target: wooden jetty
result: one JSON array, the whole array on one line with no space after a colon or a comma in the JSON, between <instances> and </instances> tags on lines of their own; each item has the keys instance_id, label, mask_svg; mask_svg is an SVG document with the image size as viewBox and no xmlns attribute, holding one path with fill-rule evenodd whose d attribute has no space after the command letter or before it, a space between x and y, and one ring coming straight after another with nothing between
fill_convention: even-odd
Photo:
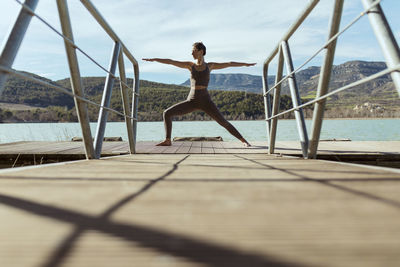
<instances>
[{"instance_id":1,"label":"wooden jetty","mask_svg":"<svg viewBox=\"0 0 400 267\"><path fill-rule=\"evenodd\" d=\"M84 160L1 170L0 175L0 266L237 266L398 266L400 259L400 170L321 160L308 160L286 155L280 152L295 151L300 147L280 144L276 155L267 155L265 144L255 142L253 148L242 148L239 143L183 143L167 148L159 148L150 143L138 143L140 154L111 156L97 160ZM327 154L336 145L336 151L368 154L373 149L351 141L355 146L335 144L325 147ZM43 143L41 152L68 153L77 149L76 144L66 143L63 152ZM122 143L105 143L103 152L121 154L125 148ZM386 153L394 153L400 142L387 144ZM27 151L35 152L33 143L17 143ZM0 146L1 154L11 153L11 144Z\"/></svg>"},{"instance_id":2,"label":"wooden jetty","mask_svg":"<svg viewBox=\"0 0 400 267\"><path fill-rule=\"evenodd\" d=\"M0 144L0 167L22 166L73 160L85 159L84 147L81 142L54 142L23 141L19 142ZM320 142L318 158L323 159L383 166L400 167L400 141L328 141L326 142ZM224 154L228 153L249 154L268 154L267 141L260 141L252 142L252 147L246 148L242 146L239 142L217 142L195 141L173 142L172 146L168 147L158 147L154 145L158 142L138 142L136 148L138 154L184 154L188 153L193 154ZM301 157L302 155L300 144L298 141L282 141L276 143L275 154L279 155L296 156ZM103 142L102 157L129 154L129 146L127 142Z\"/></svg>"}]
</instances>

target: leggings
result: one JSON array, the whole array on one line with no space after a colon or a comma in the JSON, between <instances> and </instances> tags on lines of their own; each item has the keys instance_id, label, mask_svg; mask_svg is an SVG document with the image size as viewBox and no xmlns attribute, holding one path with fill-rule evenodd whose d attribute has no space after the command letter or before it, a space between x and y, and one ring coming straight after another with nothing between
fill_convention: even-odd
<instances>
[{"instance_id":1,"label":"leggings","mask_svg":"<svg viewBox=\"0 0 400 267\"><path fill-rule=\"evenodd\" d=\"M234 136L239 139L243 138L241 134L237 130L234 126L225 119L211 99L207 89L191 89L186 101L183 101L174 105L170 107L164 111L163 116L166 134L166 138L171 138L172 124L172 118L173 116L186 114L196 110L202 110L212 118L218 123L225 128Z\"/></svg>"}]
</instances>

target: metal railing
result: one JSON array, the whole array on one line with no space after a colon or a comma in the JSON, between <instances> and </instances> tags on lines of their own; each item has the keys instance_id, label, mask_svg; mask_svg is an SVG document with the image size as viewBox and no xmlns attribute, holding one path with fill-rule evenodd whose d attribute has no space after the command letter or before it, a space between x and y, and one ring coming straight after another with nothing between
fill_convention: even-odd
<instances>
[{"instance_id":1,"label":"metal railing","mask_svg":"<svg viewBox=\"0 0 400 267\"><path fill-rule=\"evenodd\" d=\"M3 87L8 75L12 75L30 80L55 89L59 91L74 97L76 111L81 128L86 157L88 159L100 159L108 113L113 112L125 117L130 153L136 153L136 144L137 122L139 87L139 66L136 60L120 39L92 3L88 0L80 0L81 2L98 23L114 42L109 68L107 69L101 65L75 44L66 0L57 0L58 13L61 25L62 33L57 30L39 15L35 13L35 9L39 0L27 0L23 3L18 0L13 0L21 5L21 9L15 22L2 49L0 59L0 94L4 91ZM30 22L33 16L34 16L64 39L64 43L70 72L70 78L72 90L58 86L12 69L12 66ZM76 49L80 52L101 69L107 73L101 105L85 98L83 94L81 77L77 58ZM113 86L115 80L120 82L121 93L123 105L123 113L110 108L111 95ZM93 143L91 131L87 104L91 104L100 108L95 138ZM131 88L127 83L124 61L124 55L128 58L133 66L134 74L133 85ZM132 104L130 110L129 103L129 89L132 90ZM119 71L119 77L115 76L117 64Z\"/></svg>"},{"instance_id":2,"label":"metal railing","mask_svg":"<svg viewBox=\"0 0 400 267\"><path fill-rule=\"evenodd\" d=\"M326 101L328 97L340 92L390 73L391 77L400 97L400 50L383 12L380 6L381 0L361 0L365 10L358 16L340 31L339 30L344 0L335 0L329 26L329 34L327 42L302 64L294 70L288 42L290 38L317 5L320 0L311 0L291 27L273 50L268 58L265 60L263 68L263 92L269 142L269 154L274 153L278 118L279 117L290 112L294 112L301 144L302 152L304 158L316 158ZM365 78L332 91L328 94L328 89L334 58L337 38L358 21L362 17L367 15L375 35L383 52L387 66L387 69ZM306 103L302 104L297 86L295 74L314 58L323 50L325 53L323 62L320 72L316 98ZM285 80L288 83L294 108L279 113L279 105L281 85ZM310 140L309 141L302 108L314 104L314 108ZM269 64L278 54L278 64L275 84L269 89L267 80ZM286 65L287 75L282 77L284 63ZM271 104L271 94L273 94L273 99Z\"/></svg>"}]
</instances>

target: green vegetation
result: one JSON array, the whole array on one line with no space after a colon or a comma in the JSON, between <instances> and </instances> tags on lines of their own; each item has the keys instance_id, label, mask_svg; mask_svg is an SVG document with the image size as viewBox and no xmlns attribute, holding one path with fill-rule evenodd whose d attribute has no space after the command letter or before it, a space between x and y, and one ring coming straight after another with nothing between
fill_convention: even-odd
<instances>
[{"instance_id":1,"label":"green vegetation","mask_svg":"<svg viewBox=\"0 0 400 267\"><path fill-rule=\"evenodd\" d=\"M77 122L76 112L73 98L66 94L36 83L13 77L8 80L1 100L4 102L18 104L25 104L33 107L28 110L0 110L0 121L5 122ZM138 114L139 121L158 121L162 120L162 114L165 109L181 101L185 100L189 91L188 87L145 81L140 81L140 90ZM210 94L213 100L226 118L231 120L264 119L264 105L263 98L261 94L243 92L244 91L227 91L211 90ZM100 104L101 102L105 79L104 77L87 77L82 79L85 97L94 102ZM124 112L122 103L119 83L115 82L111 99L111 108L115 109L120 112ZM176 117L177 120L206 120L210 119L207 115L202 112L198 111L180 117ZM98 117L99 107L89 104L88 106L89 116L91 121L96 121ZM280 109L284 110L291 107L291 101L289 96L282 96L280 103ZM108 121L124 121L123 117L117 114L109 112L108 117ZM56 82L60 86L70 89L70 84L69 79L64 79ZM129 99L131 103L132 98L132 92L130 90ZM127 84L132 84L133 81L129 79ZM46 81L54 83L54 82L45 79Z\"/></svg>"},{"instance_id":2,"label":"green vegetation","mask_svg":"<svg viewBox=\"0 0 400 267\"><path fill-rule=\"evenodd\" d=\"M7 103L28 105L29 108L8 110L4 108L0 109L0 122L77 122L77 117L73 97L37 83L11 76L7 82L0 101ZM331 118L368 117L399 117L400 113L399 105L400 100L391 83L376 82L368 87L351 89L329 97L327 102L325 116ZM170 84L165 84L141 80L139 102L138 117L139 121L161 121L163 110L181 101L185 100L189 91L188 87ZM216 90L210 90L211 97L225 117L230 120L259 120L265 117L263 96L261 94L242 91L234 91L231 86L230 91ZM103 92L105 77L84 77L82 81L84 97L100 105ZM307 102L315 98L317 82L305 77L301 87L302 103ZM111 101L111 108L123 112L120 88L120 84L116 82L113 89ZM194 112L174 119L178 120L206 120L211 119L202 112ZM286 110L292 107L291 99L285 92L285 85L284 83L280 104L280 111ZM33 74L35 77L71 90L70 79L65 79L55 82ZM99 106L88 104L90 121L97 121L99 110ZM382 108L373 110L363 109L355 110L355 105L361 106L367 101ZM108 121L124 121L123 117L109 111ZM308 106L304 111L306 118L312 117L313 106ZM339 76L335 81L335 88L343 85L340 78L345 76ZM284 119L291 119L295 117L293 112L280 117ZM233 79L235 75L225 75L227 79ZM228 84L232 86L233 82L222 81L223 84ZM129 95L129 103L132 99L132 91ZM246 77L246 81L257 77ZM128 84L133 84L132 80L128 79Z\"/></svg>"}]
</instances>

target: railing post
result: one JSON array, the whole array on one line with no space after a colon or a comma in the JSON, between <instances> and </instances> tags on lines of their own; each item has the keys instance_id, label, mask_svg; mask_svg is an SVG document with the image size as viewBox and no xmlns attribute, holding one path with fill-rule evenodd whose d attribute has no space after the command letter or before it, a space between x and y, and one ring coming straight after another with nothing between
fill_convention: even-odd
<instances>
[{"instance_id":1,"label":"railing post","mask_svg":"<svg viewBox=\"0 0 400 267\"><path fill-rule=\"evenodd\" d=\"M85 150L86 155L87 159L91 159L95 158L92 136L90 128L90 124L87 106L87 104L75 97L74 98L75 104L77 112L78 119L80 123ZM81 79L77 57L75 47L65 40L64 41L68 61L71 78L71 86L74 94L80 97L84 97L82 90L82 86ZM69 39L73 42L73 36L72 29L69 16L67 4L65 0L57 0L57 3L61 26L63 34Z\"/></svg>"},{"instance_id":2,"label":"railing post","mask_svg":"<svg viewBox=\"0 0 400 267\"><path fill-rule=\"evenodd\" d=\"M119 42L115 42L113 47L111 60L110 61L109 72L107 75L102 98L101 106L98 119L95 140L95 154L96 158L100 158L105 130L108 115L108 111L102 107L109 107L110 105L111 97L114 81L114 76L120 52L120 47L121 47Z\"/></svg>"},{"instance_id":3,"label":"railing post","mask_svg":"<svg viewBox=\"0 0 400 267\"><path fill-rule=\"evenodd\" d=\"M307 131L305 123L304 116L302 108L294 111L297 124L298 131L300 139L303 156L304 158L308 158L308 140ZM291 94L292 102L294 108L298 107L301 101L294 73L288 78L288 82ZM281 45L285 61L286 68L288 74L292 73L294 69L293 66L292 59L287 41L283 41Z\"/></svg>"},{"instance_id":4,"label":"railing post","mask_svg":"<svg viewBox=\"0 0 400 267\"><path fill-rule=\"evenodd\" d=\"M19 14L8 36L7 42L3 43L0 59L0 64L6 67L11 68L15 59L28 27L30 22L33 15L29 12L22 6ZM0 72L0 96L4 89L3 87L7 79L7 74L3 72ZM37 5L38 0L25 0L24 4L34 11Z\"/></svg>"},{"instance_id":5,"label":"railing post","mask_svg":"<svg viewBox=\"0 0 400 267\"><path fill-rule=\"evenodd\" d=\"M393 34L380 5L379 4L374 7L367 13L371 26L380 45L382 50L388 67L392 68L400 64L400 52L399 47L395 39ZM400 72L398 71L396 72L392 72L391 76L400 97ZM365 9L373 4L375 0L362 0Z\"/></svg>"},{"instance_id":6,"label":"railing post","mask_svg":"<svg viewBox=\"0 0 400 267\"><path fill-rule=\"evenodd\" d=\"M331 73L336 48L337 38L325 48L325 56L323 64L321 67L318 87L316 97L320 97L325 95L328 92ZM316 158L322 124L324 112L326 102L326 98L314 104L314 109L312 125L311 136L309 147L309 158ZM329 41L339 30L343 7L343 0L336 0L334 6L331 18L330 25L330 32L328 38Z\"/></svg>"},{"instance_id":7,"label":"railing post","mask_svg":"<svg viewBox=\"0 0 400 267\"><path fill-rule=\"evenodd\" d=\"M267 93L269 89L268 86L268 65L264 65L263 72L263 88L264 104L266 121L266 123L267 135L269 139L269 135L270 137L271 122L269 119L271 116L271 104L270 97L269 93Z\"/></svg>"},{"instance_id":8,"label":"railing post","mask_svg":"<svg viewBox=\"0 0 400 267\"><path fill-rule=\"evenodd\" d=\"M273 154L274 153L276 137L277 127L278 117L276 117L271 120L271 127L269 143L269 154ZM273 105L272 116L274 116L279 113L280 97L281 84L279 84L275 87L274 92ZM275 86L282 79L283 65L283 57L282 50L281 46L279 46L278 55L278 65L277 74L275 80Z\"/></svg>"},{"instance_id":9,"label":"railing post","mask_svg":"<svg viewBox=\"0 0 400 267\"><path fill-rule=\"evenodd\" d=\"M124 61L123 56L123 52L121 51L119 55L118 62L119 71L120 77L120 82L121 94L123 106L124 113L125 115L130 117L131 116L131 112L129 104L129 99L127 87L126 85L127 81L126 77ZM131 155L135 153L134 137L133 134L132 121L129 117L125 117L125 121L127 129L128 141Z\"/></svg>"},{"instance_id":10,"label":"railing post","mask_svg":"<svg viewBox=\"0 0 400 267\"><path fill-rule=\"evenodd\" d=\"M134 91L132 95L132 115L133 117L132 122L134 138L134 145L136 149L137 124L138 118L138 109L139 91L139 87L140 83L139 76L139 68L138 64L134 64L133 66L134 70L134 76L133 85ZM135 148L135 152L136 154L136 150Z\"/></svg>"}]
</instances>

